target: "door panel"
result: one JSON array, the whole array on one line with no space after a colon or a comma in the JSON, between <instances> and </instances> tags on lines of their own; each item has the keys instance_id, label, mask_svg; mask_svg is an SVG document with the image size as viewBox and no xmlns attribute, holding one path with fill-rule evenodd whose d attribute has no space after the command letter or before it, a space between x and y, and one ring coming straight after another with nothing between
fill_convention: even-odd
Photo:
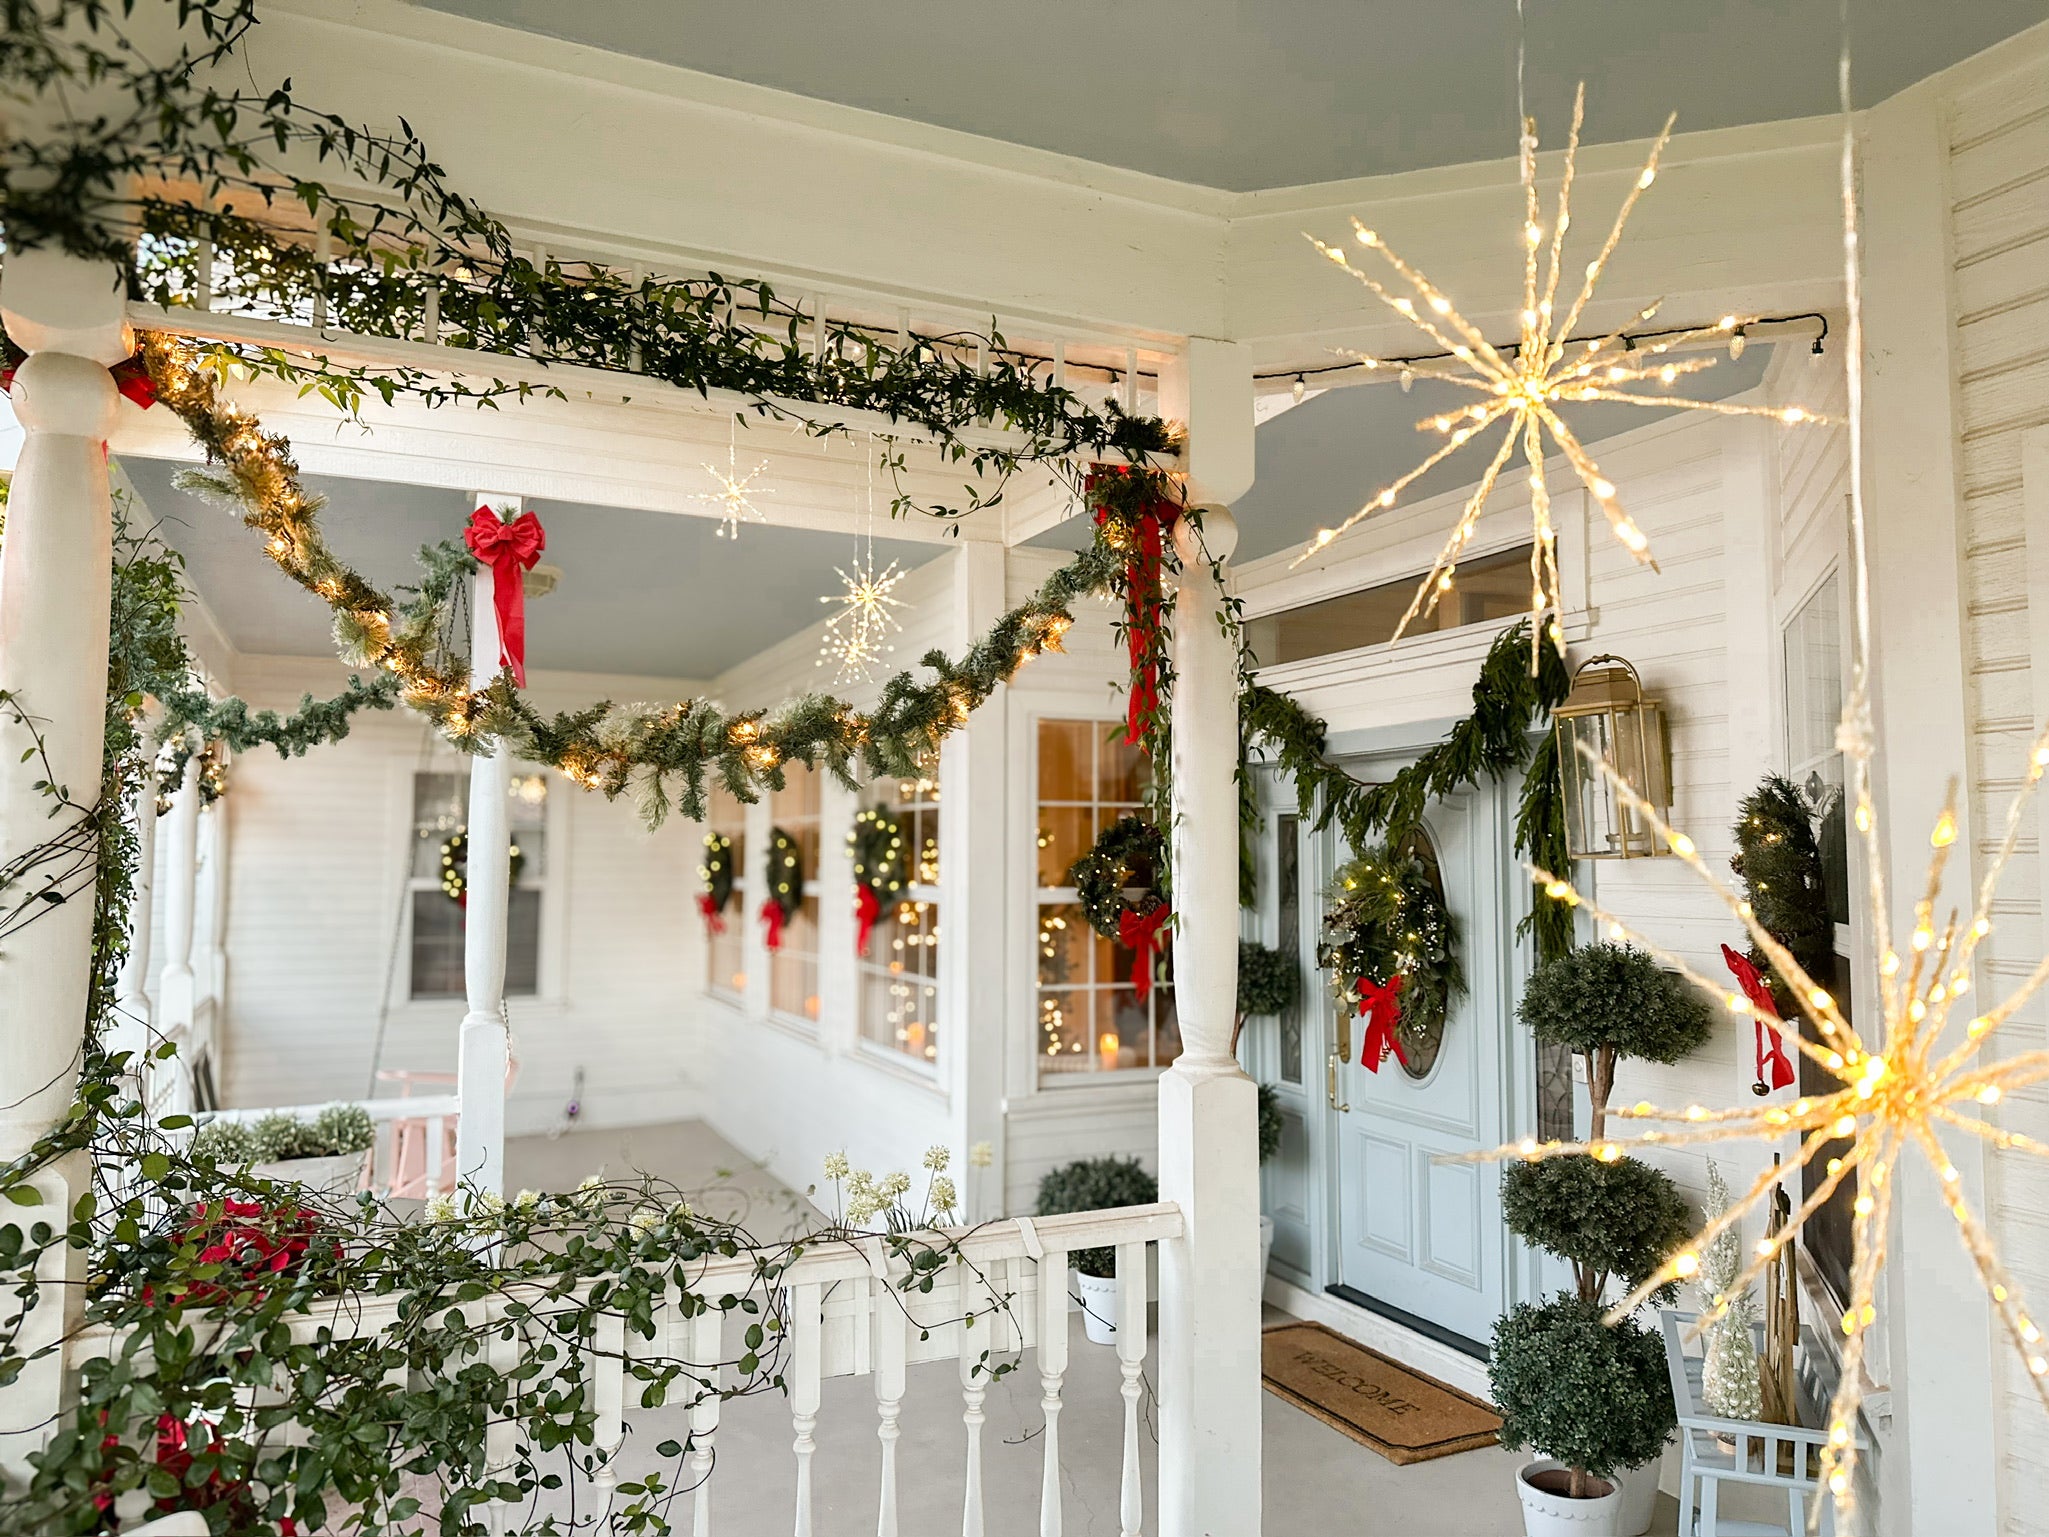
<instances>
[{"instance_id":1,"label":"door panel","mask_svg":"<svg viewBox=\"0 0 2049 1537\"><path fill-rule=\"evenodd\" d=\"M1491 787L1432 804L1424 819L1458 931L1468 991L1451 1005L1438 1058L1419 1079L1391 1057L1376 1074L1358 1065L1361 1032L1355 1021L1342 1023L1336 1038L1350 1049L1337 1072L1337 1278L1344 1287L1476 1347L1487 1339L1506 1302L1507 1244L1500 1211L1498 1170L1492 1165L1440 1161L1500 1144L1507 1098L1508 959L1511 953L1505 887L1508 828L1500 792ZM1401 762L1369 761L1352 769L1363 778L1383 779ZM1341 864L1349 851L1334 844L1330 858Z\"/></svg>"}]
</instances>

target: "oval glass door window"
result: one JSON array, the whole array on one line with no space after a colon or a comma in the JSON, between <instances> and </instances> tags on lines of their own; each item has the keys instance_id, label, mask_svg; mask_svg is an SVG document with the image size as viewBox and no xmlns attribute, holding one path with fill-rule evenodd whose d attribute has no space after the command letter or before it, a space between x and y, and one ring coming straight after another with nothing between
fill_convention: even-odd
<instances>
[{"instance_id":1,"label":"oval glass door window","mask_svg":"<svg viewBox=\"0 0 2049 1537\"><path fill-rule=\"evenodd\" d=\"M1408 1059L1400 1064L1411 1079L1421 1080L1429 1077L1441 1049L1447 1021L1446 1003L1433 997L1419 1009L1413 1006L1405 993L1398 1030ZM1420 824L1402 838L1395 851L1415 858L1439 905L1449 911L1436 848L1426 828Z\"/></svg>"}]
</instances>

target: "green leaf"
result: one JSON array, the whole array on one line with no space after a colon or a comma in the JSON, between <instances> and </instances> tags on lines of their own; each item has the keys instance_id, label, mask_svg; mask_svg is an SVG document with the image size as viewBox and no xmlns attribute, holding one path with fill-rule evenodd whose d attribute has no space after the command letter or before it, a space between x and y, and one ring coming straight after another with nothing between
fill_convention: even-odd
<instances>
[{"instance_id":1,"label":"green leaf","mask_svg":"<svg viewBox=\"0 0 2049 1537\"><path fill-rule=\"evenodd\" d=\"M18 1184L6 1188L6 1196L16 1205L27 1207L42 1205L42 1196L34 1187L26 1184Z\"/></svg>"}]
</instances>

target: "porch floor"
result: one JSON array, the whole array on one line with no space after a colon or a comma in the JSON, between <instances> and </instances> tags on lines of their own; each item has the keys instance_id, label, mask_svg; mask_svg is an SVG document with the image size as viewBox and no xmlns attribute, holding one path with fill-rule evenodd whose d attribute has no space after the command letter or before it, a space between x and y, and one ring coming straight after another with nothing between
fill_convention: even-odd
<instances>
[{"instance_id":1,"label":"porch floor","mask_svg":"<svg viewBox=\"0 0 2049 1537\"><path fill-rule=\"evenodd\" d=\"M1269 1532L1367 1530L1416 1537L1515 1537L1523 1528L1512 1479L1526 1455L1491 1448L1400 1468L1271 1394L1264 1394L1264 1521ZM751 1226L763 1234L797 1232L810 1218L806 1200L748 1161L700 1122L614 1131L584 1130L507 1142L507 1187L570 1188L591 1172L624 1178L639 1169L672 1181L724 1214L745 1210ZM1075 1316L1062 1420L1065 1532L1071 1537L1116 1537L1123 1434L1116 1352L1088 1343ZM733 1537L782 1537L793 1525L792 1427L786 1400L772 1391L724 1406L711 1489L715 1531ZM943 1532L959 1524L964 1490L964 1438L957 1368L949 1362L912 1367L900 1416L899 1513L903 1532ZM824 1383L813 1467L817 1537L852 1537L875 1531L878 1457L874 1397L868 1379L836 1379ZM988 1391L983 1434L986 1528L991 1537L1038 1534L1042 1469L1040 1386L1030 1355ZM684 1429L680 1410L635 1411L623 1477L655 1464L654 1445ZM1146 1530L1156 1530L1157 1450L1150 1428L1157 1350L1148 1358L1142 1458ZM1676 1503L1665 1497L1653 1533L1665 1537L1676 1531ZM688 1495L669 1516L687 1523Z\"/></svg>"}]
</instances>

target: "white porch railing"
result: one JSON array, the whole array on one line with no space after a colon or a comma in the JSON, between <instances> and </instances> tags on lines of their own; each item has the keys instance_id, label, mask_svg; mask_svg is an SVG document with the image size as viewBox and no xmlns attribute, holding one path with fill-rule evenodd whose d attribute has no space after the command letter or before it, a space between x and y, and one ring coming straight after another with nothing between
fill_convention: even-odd
<instances>
[{"instance_id":1,"label":"white porch railing","mask_svg":"<svg viewBox=\"0 0 2049 1537\"><path fill-rule=\"evenodd\" d=\"M1121 1532L1134 1537L1145 1527L1140 1409L1147 1352L1147 1245L1183 1237L1182 1213L1174 1204L1155 1205L1036 1219L1013 1219L948 1234L958 1258L937 1270L931 1292L898 1288L910 1269L877 1238L822 1244L789 1264L776 1278L777 1309L786 1329L787 1353L781 1365L791 1419L796 1537L813 1533L812 1463L824 1380L868 1376L875 1384L877 1537L899 1537L897 1440L909 1365L957 1359L966 1467L962 1537L984 1537L982 1412L994 1365L1009 1354L1033 1351L1044 1424L1039 1532L1053 1537L1064 1531L1061 1420L1069 1341L1069 1255L1077 1249L1111 1247L1117 1251L1116 1346L1122 1377L1122 1454L1116 1495ZM695 1376L715 1380L748 1316L711 1309L686 1318L674 1290L655 1314L652 1338L627 1331L623 1317L599 1321L596 1349L689 1362ZM633 1400L622 1358L615 1356L587 1374L597 1419L595 1493L606 1505L594 1528L605 1531ZM713 1537L718 1493L712 1470L724 1403L714 1393L687 1404L691 1537ZM394 1326L402 1299L350 1296L291 1320L295 1342L361 1337ZM694 1285L698 1296L746 1295L761 1285L752 1255L709 1262ZM82 1332L68 1354L70 1366L121 1352L124 1336L116 1330ZM492 1424L487 1444L492 1468L510 1468L520 1455L519 1426L508 1418ZM537 1287L530 1296L508 1292L457 1308L486 1326L506 1316L508 1305L541 1298ZM516 1331L491 1341L492 1364L509 1371L528 1342ZM535 1396L549 1391L553 1374L543 1372L527 1385Z\"/></svg>"},{"instance_id":2,"label":"white porch railing","mask_svg":"<svg viewBox=\"0 0 2049 1537\"><path fill-rule=\"evenodd\" d=\"M455 1139L460 1113L460 1098L449 1095L328 1102L298 1106L225 1109L208 1114L204 1120L251 1124L280 1111L308 1121L335 1104L349 1104L368 1113L377 1131L364 1187L386 1197L423 1198L455 1188Z\"/></svg>"}]
</instances>

